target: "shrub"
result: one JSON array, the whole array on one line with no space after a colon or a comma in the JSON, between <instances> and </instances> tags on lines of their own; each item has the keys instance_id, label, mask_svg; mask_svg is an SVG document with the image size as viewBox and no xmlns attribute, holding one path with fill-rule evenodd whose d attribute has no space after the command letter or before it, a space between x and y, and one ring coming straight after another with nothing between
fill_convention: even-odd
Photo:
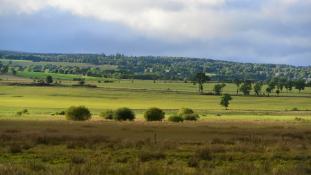
<instances>
[{"instance_id":1,"label":"shrub","mask_svg":"<svg viewBox=\"0 0 311 175\"><path fill-rule=\"evenodd\" d=\"M66 113L66 118L69 120L81 121L88 120L91 118L91 114L88 108L87 108L83 106L79 106L77 107L73 106L69 108L68 109Z\"/></svg>"},{"instance_id":2,"label":"shrub","mask_svg":"<svg viewBox=\"0 0 311 175\"><path fill-rule=\"evenodd\" d=\"M59 111L61 112L56 112L55 115L65 115L67 113L64 111Z\"/></svg>"},{"instance_id":3,"label":"shrub","mask_svg":"<svg viewBox=\"0 0 311 175\"><path fill-rule=\"evenodd\" d=\"M131 109L127 108L123 107L125 108L120 108L115 111L114 114L114 119L119 121L123 121L122 120L124 121L127 120L131 121L135 119L135 114Z\"/></svg>"},{"instance_id":4,"label":"shrub","mask_svg":"<svg viewBox=\"0 0 311 175\"><path fill-rule=\"evenodd\" d=\"M173 115L169 117L168 120L168 121L175 122L183 122L184 120L182 116L178 115Z\"/></svg>"},{"instance_id":5,"label":"shrub","mask_svg":"<svg viewBox=\"0 0 311 175\"><path fill-rule=\"evenodd\" d=\"M181 108L178 113L180 115L188 114L192 114L195 112L190 108Z\"/></svg>"},{"instance_id":6,"label":"shrub","mask_svg":"<svg viewBox=\"0 0 311 175\"><path fill-rule=\"evenodd\" d=\"M148 109L144 114L144 117L146 121L160 121L164 119L165 115L165 114L161 109L157 108L152 108Z\"/></svg>"},{"instance_id":7,"label":"shrub","mask_svg":"<svg viewBox=\"0 0 311 175\"><path fill-rule=\"evenodd\" d=\"M22 116L24 114L29 114L28 110L27 109L23 109L23 110L17 112L16 115L18 116Z\"/></svg>"},{"instance_id":8,"label":"shrub","mask_svg":"<svg viewBox=\"0 0 311 175\"><path fill-rule=\"evenodd\" d=\"M290 110L292 111L298 111L300 110L296 107L295 107Z\"/></svg>"},{"instance_id":9,"label":"shrub","mask_svg":"<svg viewBox=\"0 0 311 175\"><path fill-rule=\"evenodd\" d=\"M199 119L199 115L194 113L192 114L185 114L182 116L184 120L193 121L197 121Z\"/></svg>"},{"instance_id":10,"label":"shrub","mask_svg":"<svg viewBox=\"0 0 311 175\"><path fill-rule=\"evenodd\" d=\"M100 117L104 118L105 119L112 120L114 115L114 111L109 109L110 110L107 110L103 112L100 113Z\"/></svg>"}]
</instances>

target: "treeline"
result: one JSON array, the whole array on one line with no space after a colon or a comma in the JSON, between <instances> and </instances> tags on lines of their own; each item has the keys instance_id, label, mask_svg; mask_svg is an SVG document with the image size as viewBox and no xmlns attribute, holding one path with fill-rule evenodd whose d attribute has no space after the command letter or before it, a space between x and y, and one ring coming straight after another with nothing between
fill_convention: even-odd
<instances>
[{"instance_id":1,"label":"treeline","mask_svg":"<svg viewBox=\"0 0 311 175\"><path fill-rule=\"evenodd\" d=\"M0 54L0 59L13 60L29 60L35 62L59 62L82 63L87 63L95 66L83 67L79 66L46 64L30 66L13 66L14 70L22 71L47 72L69 74L79 74L99 77L103 77L127 79L147 79L152 80L156 79L171 80L181 80L188 81L193 80L196 73L199 72L205 72L209 73L212 80L217 81L231 81L238 79L260 81L266 81L276 77L291 79L302 79L306 80L311 78L311 67L299 67L287 65L263 64L238 63L234 62L222 61L207 59L188 58L176 57L165 57L143 56L139 57L133 56L127 56L120 54L111 55L99 54L39 54L12 52L6 52L2 51ZM106 70L101 68L99 65L110 65L117 66L117 69Z\"/></svg>"}]
</instances>

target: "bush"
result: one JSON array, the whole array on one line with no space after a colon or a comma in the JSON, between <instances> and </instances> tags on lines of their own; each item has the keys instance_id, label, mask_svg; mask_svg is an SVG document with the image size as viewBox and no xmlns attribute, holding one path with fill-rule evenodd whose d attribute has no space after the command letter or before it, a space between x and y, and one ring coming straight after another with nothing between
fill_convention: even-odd
<instances>
[{"instance_id":1,"label":"bush","mask_svg":"<svg viewBox=\"0 0 311 175\"><path fill-rule=\"evenodd\" d=\"M175 122L183 122L184 121L183 117L182 117L179 115L173 115L169 117L168 120L168 121Z\"/></svg>"},{"instance_id":2,"label":"bush","mask_svg":"<svg viewBox=\"0 0 311 175\"><path fill-rule=\"evenodd\" d=\"M195 112L190 108L181 108L178 113L180 115L188 114L192 114Z\"/></svg>"},{"instance_id":3,"label":"bush","mask_svg":"<svg viewBox=\"0 0 311 175\"><path fill-rule=\"evenodd\" d=\"M27 109L23 109L23 110L17 112L16 115L18 116L22 116L24 114L29 114L28 110Z\"/></svg>"},{"instance_id":4,"label":"bush","mask_svg":"<svg viewBox=\"0 0 311 175\"><path fill-rule=\"evenodd\" d=\"M165 115L165 114L161 109L157 108L152 108L148 109L144 114L144 117L146 121L160 121L164 119Z\"/></svg>"},{"instance_id":5,"label":"bush","mask_svg":"<svg viewBox=\"0 0 311 175\"><path fill-rule=\"evenodd\" d=\"M197 121L199 119L199 115L194 113L192 114L185 114L182 116L184 120L193 121Z\"/></svg>"},{"instance_id":6,"label":"bush","mask_svg":"<svg viewBox=\"0 0 311 175\"><path fill-rule=\"evenodd\" d=\"M56 112L55 115L65 115L67 113L64 111L59 111L61 112Z\"/></svg>"},{"instance_id":7,"label":"bush","mask_svg":"<svg viewBox=\"0 0 311 175\"><path fill-rule=\"evenodd\" d=\"M300 110L296 107L295 107L290 110L292 111L298 111Z\"/></svg>"},{"instance_id":8,"label":"bush","mask_svg":"<svg viewBox=\"0 0 311 175\"><path fill-rule=\"evenodd\" d=\"M87 108L83 106L79 106L77 107L73 106L69 108L68 109L66 113L66 118L69 120L81 121L88 120L91 118L91 114L88 108Z\"/></svg>"},{"instance_id":9,"label":"bush","mask_svg":"<svg viewBox=\"0 0 311 175\"><path fill-rule=\"evenodd\" d=\"M125 108L120 108L115 111L114 115L114 119L119 121L123 121L122 120L124 121L127 120L131 121L135 119L135 115L133 111L131 109L127 108L123 107Z\"/></svg>"},{"instance_id":10,"label":"bush","mask_svg":"<svg viewBox=\"0 0 311 175\"><path fill-rule=\"evenodd\" d=\"M107 110L103 112L100 113L100 117L104 118L105 119L112 120L114 115L114 111L109 109L110 110Z\"/></svg>"}]
</instances>

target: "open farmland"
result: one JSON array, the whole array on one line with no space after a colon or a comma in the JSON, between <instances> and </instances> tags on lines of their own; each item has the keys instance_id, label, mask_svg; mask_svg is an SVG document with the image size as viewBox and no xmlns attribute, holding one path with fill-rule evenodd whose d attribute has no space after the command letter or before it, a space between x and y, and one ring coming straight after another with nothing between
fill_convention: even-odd
<instances>
[{"instance_id":1,"label":"open farmland","mask_svg":"<svg viewBox=\"0 0 311 175\"><path fill-rule=\"evenodd\" d=\"M223 174L286 174L309 174L311 170L311 105L311 89L307 88L300 93L296 90L289 92L285 90L280 94L273 93L269 96L255 96L252 92L251 96L236 95L236 85L227 82L223 92L234 96L228 111L220 105L220 96L212 95L197 95L197 84L174 81L128 80L109 79L89 77L85 78L87 84L97 85L93 87L75 86L77 82L67 75L57 74L31 73L43 76L51 75L63 83L57 85L43 86L32 86L33 80L23 76L2 75L0 84L0 174L107 174L111 175L176 174L194 175ZM98 114L108 109L116 109L122 107L130 107L136 114L135 122L121 122L105 120ZM81 105L88 107L93 115L91 121L79 122L67 121L64 115L57 114L69 107ZM192 122L174 123L167 121L168 116L175 114L182 107L191 108L200 115L199 121ZM166 114L166 119L161 122L145 122L143 116L144 112L151 107L160 107ZM216 83L211 82L204 85L204 92L209 93L213 92L213 88ZM20 115L19 111L27 110L27 113Z\"/></svg>"}]
</instances>

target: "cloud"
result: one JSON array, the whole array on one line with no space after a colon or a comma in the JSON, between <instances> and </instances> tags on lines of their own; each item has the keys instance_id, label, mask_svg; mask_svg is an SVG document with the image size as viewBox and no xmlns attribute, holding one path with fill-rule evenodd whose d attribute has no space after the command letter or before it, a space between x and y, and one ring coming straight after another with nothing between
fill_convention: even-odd
<instances>
[{"instance_id":1,"label":"cloud","mask_svg":"<svg viewBox=\"0 0 311 175\"><path fill-rule=\"evenodd\" d=\"M311 0L208 0L0 0L0 17L12 16L36 16L45 15L47 11L57 13L62 12L84 20L89 19L105 24L109 23L125 29L131 34L125 36L120 33L114 33L116 40L124 37L126 41L129 36L137 37L136 43L140 37L145 42L161 44L169 48L159 47L159 50L154 51L150 48L146 49L153 53L161 55L163 54L208 57L208 56L224 58L240 57L243 61L247 61L247 57L265 61L273 57L288 63L298 57L305 62L310 58L311 48ZM94 35L93 39L102 37L99 35L104 35L99 29L95 31L89 28L84 30ZM78 29L70 28L69 33ZM43 24L46 19L42 19Z\"/></svg>"},{"instance_id":2,"label":"cloud","mask_svg":"<svg viewBox=\"0 0 311 175\"><path fill-rule=\"evenodd\" d=\"M27 14L36 12L46 8L51 7L70 12L75 15L86 17L92 17L99 20L120 23L126 26L144 33L149 36L176 39L190 39L194 38L201 39L223 37L229 37L234 35L241 30L256 30L259 28L254 28L253 22L265 19L269 21L272 20L287 22L295 20L295 16L291 16L288 11L298 6L311 5L310 0L263 0L260 2L252 2L248 0L155 0L86 0L0 0L0 12L5 13L12 13ZM255 4L252 9L245 5L241 5L244 4ZM240 4L239 9L235 4ZM241 24L244 20L246 23ZM310 20L309 16L306 20Z\"/></svg>"}]
</instances>

